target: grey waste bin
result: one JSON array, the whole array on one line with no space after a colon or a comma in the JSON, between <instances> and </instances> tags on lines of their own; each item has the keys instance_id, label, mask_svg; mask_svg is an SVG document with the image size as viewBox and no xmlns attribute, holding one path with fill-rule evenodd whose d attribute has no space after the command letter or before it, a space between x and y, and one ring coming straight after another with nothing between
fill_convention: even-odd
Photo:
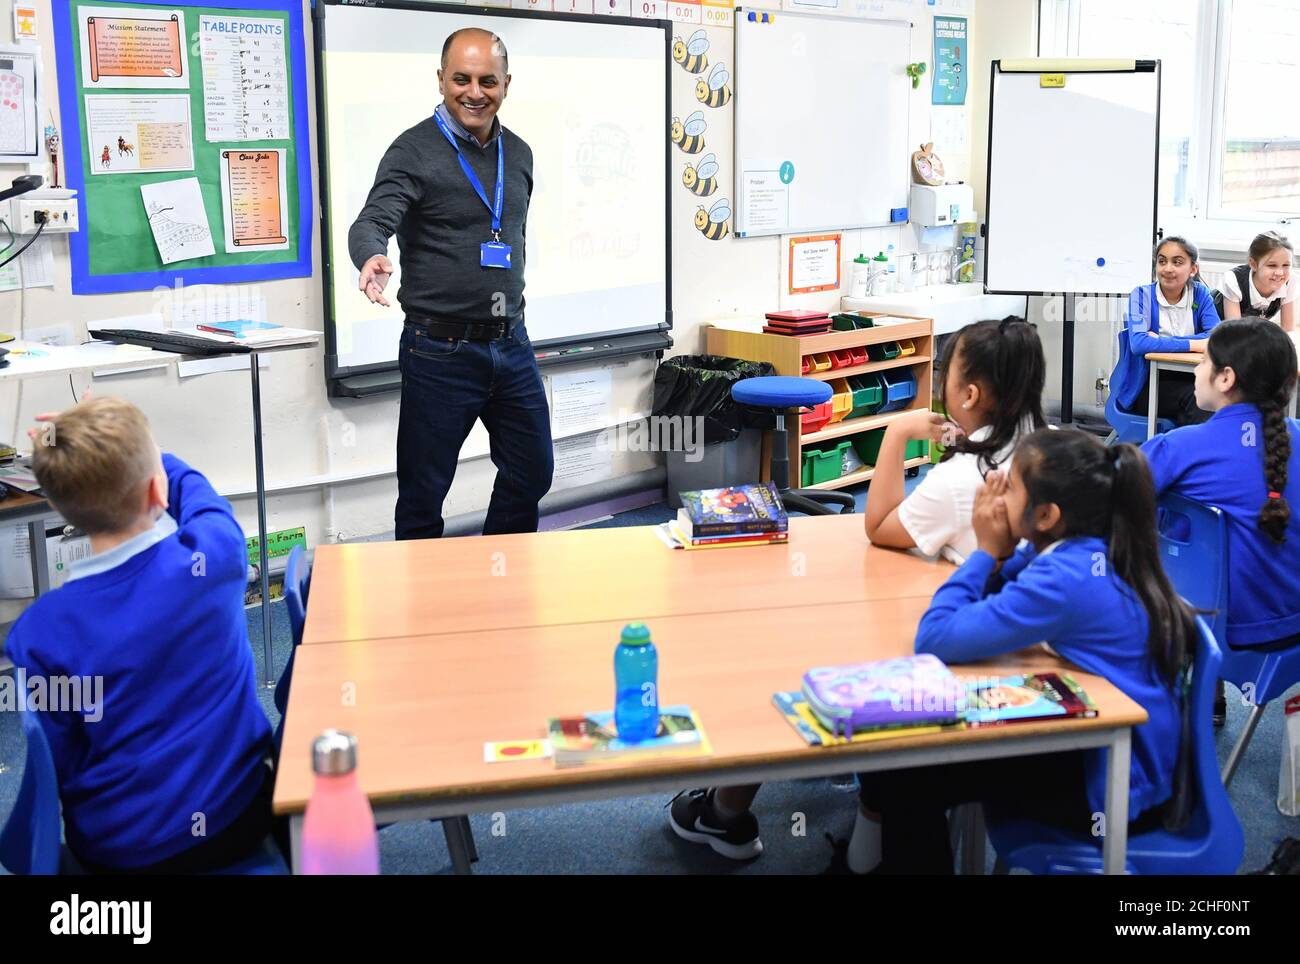
<instances>
[{"instance_id":1,"label":"grey waste bin","mask_svg":"<svg viewBox=\"0 0 1300 964\"><path fill-rule=\"evenodd\" d=\"M682 504L678 492L733 486L760 482L762 432L752 429L744 429L734 440L703 445L702 456L695 461L688 461L688 456L695 457L696 453L680 451L666 452L667 502L671 508L679 508Z\"/></svg>"}]
</instances>

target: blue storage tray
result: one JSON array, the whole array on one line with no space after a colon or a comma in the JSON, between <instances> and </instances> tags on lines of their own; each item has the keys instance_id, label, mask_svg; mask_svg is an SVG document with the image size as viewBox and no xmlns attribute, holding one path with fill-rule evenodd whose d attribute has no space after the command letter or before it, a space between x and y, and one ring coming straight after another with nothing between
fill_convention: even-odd
<instances>
[{"instance_id":1,"label":"blue storage tray","mask_svg":"<svg viewBox=\"0 0 1300 964\"><path fill-rule=\"evenodd\" d=\"M909 369L894 369L880 372L884 385L884 394L885 404L878 410L882 413L904 410L916 396L917 386L915 375Z\"/></svg>"}]
</instances>

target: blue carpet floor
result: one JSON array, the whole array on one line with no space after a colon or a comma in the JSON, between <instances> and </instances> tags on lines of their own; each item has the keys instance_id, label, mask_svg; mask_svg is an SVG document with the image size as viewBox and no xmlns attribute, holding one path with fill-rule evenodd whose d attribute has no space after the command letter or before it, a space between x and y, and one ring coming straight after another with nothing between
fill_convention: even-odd
<instances>
[{"instance_id":1,"label":"blue carpet floor","mask_svg":"<svg viewBox=\"0 0 1300 964\"><path fill-rule=\"evenodd\" d=\"M667 795L635 798L470 816L480 857L476 874L643 873L807 874L820 872L829 862L830 850L824 835L845 836L852 827L856 797L824 780L767 783L754 804L766 850L759 859L742 864L721 858L706 849L679 841L666 825ZM1282 817L1275 805L1282 734L1281 700L1267 711L1231 787L1230 798L1247 834L1243 871L1266 865L1277 842L1285 836L1300 836L1300 818ZM382 870L388 874L449 874L452 868L440 825L424 821L392 825L380 834ZM0 713L0 824L12 808L21 775L24 745L15 713ZM1226 757L1248 713L1230 686L1228 725L1217 736L1220 758ZM595 523L599 526L654 524L675 515L662 503ZM290 635L284 603L272 605L274 661L278 671L287 659ZM262 679L262 634L259 610L248 612L249 633ZM258 691L269 719L277 722L270 689ZM865 486L858 494L859 512L865 503Z\"/></svg>"}]
</instances>

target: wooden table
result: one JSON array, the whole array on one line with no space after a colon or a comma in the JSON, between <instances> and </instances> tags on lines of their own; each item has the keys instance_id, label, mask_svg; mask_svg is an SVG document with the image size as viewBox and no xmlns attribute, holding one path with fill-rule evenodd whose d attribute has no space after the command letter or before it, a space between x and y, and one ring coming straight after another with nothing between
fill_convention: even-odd
<instances>
[{"instance_id":1,"label":"wooden table","mask_svg":"<svg viewBox=\"0 0 1300 964\"><path fill-rule=\"evenodd\" d=\"M427 598L442 583L430 576L423 596L399 568L387 571L397 581L385 609L374 568L349 569L368 592L359 594L335 562L326 562L330 591L356 597L331 611L314 573L307 624L322 632L328 623L355 632L350 638L303 645L297 654L274 802L276 813L291 815L295 868L299 864L302 812L311 791L310 743L325 728L347 729L359 738L359 777L380 823L678 790L688 785L727 785L1102 747L1111 748L1107 804L1106 872L1122 872L1126 840L1131 727L1146 721L1145 712L1102 678L1075 672L1101 710L1097 718L923 735L835 748L808 748L770 702L774 691L797 689L807 667L912 653L915 629L935 587L952 571L946 564L867 545L857 517L795 519L790 547L670 553L646 528L552 534L602 538L556 543L597 553L589 558L563 555L547 570L540 550L525 547L550 536L513 536L504 576L472 578L444 561L482 559L495 550L483 538L430 541L416 555L452 580L439 633L389 634L433 615L438 603ZM484 741L543 738L547 716L593 711L612 704L612 652L625 621L646 617L659 653L661 703L689 703L698 712L714 751L711 756L557 769L550 760L483 763ZM600 573L602 591L564 594L579 610L567 622L535 596L513 601L506 580L561 583L570 573ZM813 576L789 574L789 553L804 551L810 573L833 559L841 566L826 577L854 598L834 601ZM998 674L1060 665L1053 657L1040 653L1008 657L961 672ZM629 595L638 573L622 571L630 559L664 559L670 566L639 571L640 579L662 581L655 591ZM729 593L703 592L692 580L729 573L735 578ZM465 594L499 603L485 610ZM385 632L365 636L367 618ZM478 626L459 628L477 612ZM657 553L639 554L642 539Z\"/></svg>"},{"instance_id":2,"label":"wooden table","mask_svg":"<svg viewBox=\"0 0 1300 964\"><path fill-rule=\"evenodd\" d=\"M1147 419L1148 439L1156 435L1159 372L1163 370L1172 371L1188 371L1194 369L1204 355L1199 352L1173 353L1165 352L1152 352L1144 356L1149 363L1149 397ZM1296 392L1294 414L1300 418L1300 392ZM1298 339L1294 332L1291 337L1294 342Z\"/></svg>"},{"instance_id":3,"label":"wooden table","mask_svg":"<svg viewBox=\"0 0 1300 964\"><path fill-rule=\"evenodd\" d=\"M669 550L648 527L609 528L517 535L320 546L316 551L303 644L620 620L656 620L668 616L885 599L914 595L928 600L953 570L947 563L871 546L864 533L862 515L792 518L789 544L745 549Z\"/></svg>"},{"instance_id":4,"label":"wooden table","mask_svg":"<svg viewBox=\"0 0 1300 964\"><path fill-rule=\"evenodd\" d=\"M27 524L28 528L34 595L39 596L50 588L49 568L46 538L46 521L60 518L58 511L43 497L19 491L0 484L0 526Z\"/></svg>"}]
</instances>

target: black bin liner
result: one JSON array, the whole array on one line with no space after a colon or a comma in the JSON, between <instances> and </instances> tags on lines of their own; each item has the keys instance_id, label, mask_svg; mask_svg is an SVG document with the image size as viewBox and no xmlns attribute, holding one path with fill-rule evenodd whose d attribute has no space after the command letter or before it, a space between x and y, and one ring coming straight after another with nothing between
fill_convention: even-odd
<instances>
[{"instance_id":1,"label":"black bin liner","mask_svg":"<svg viewBox=\"0 0 1300 964\"><path fill-rule=\"evenodd\" d=\"M688 355L669 358L659 365L656 373L652 416L704 416L704 444L734 441L745 428L771 429L772 416L740 407L732 400L730 392L733 385L742 379L776 374L772 363L751 361L716 355Z\"/></svg>"}]
</instances>

